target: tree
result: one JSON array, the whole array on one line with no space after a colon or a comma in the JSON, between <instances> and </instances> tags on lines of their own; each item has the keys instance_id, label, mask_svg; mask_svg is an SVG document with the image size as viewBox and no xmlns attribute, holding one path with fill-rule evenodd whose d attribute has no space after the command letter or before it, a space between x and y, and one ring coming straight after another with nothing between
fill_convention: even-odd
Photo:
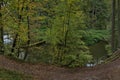
<instances>
[{"instance_id":1,"label":"tree","mask_svg":"<svg viewBox=\"0 0 120 80\"><path fill-rule=\"evenodd\" d=\"M91 29L102 29L100 30L105 29L107 28L107 22L109 21L107 21L109 17L108 5L107 4L105 1L106 0L81 0L81 4L80 2L81 8L86 15L86 20L85 18L86 22L87 23L85 23L88 28Z\"/></svg>"},{"instance_id":2,"label":"tree","mask_svg":"<svg viewBox=\"0 0 120 80\"><path fill-rule=\"evenodd\" d=\"M117 1L118 5L117 4L118 8L117 6L118 14L118 19L117 24L118 22L117 28L118 26L117 30L118 28L118 34L117 32L118 38L118 48L120 48L120 0L117 0L118 2ZM115 4L115 3L114 2L114 4Z\"/></svg>"},{"instance_id":3,"label":"tree","mask_svg":"<svg viewBox=\"0 0 120 80\"><path fill-rule=\"evenodd\" d=\"M85 46L89 44L85 41L84 35L88 35L87 40L88 36L92 42L94 39L95 43L99 42L95 39L103 40L104 36L100 37L103 33L108 31L103 31L101 35L101 30L106 29L107 22L107 20L109 16L108 8L105 0L10 0L5 0L9 3L5 6L4 14L2 10L2 16L0 16L1 18L0 19L4 19L2 17L4 17L5 25L2 23L5 27L4 28L4 32L10 34L11 37L13 41L10 45L6 46L10 48L5 50L6 51L8 50L11 55L13 55L18 58L22 53L21 52L22 50L25 54L24 55L24 60L28 57L29 53L36 57L45 58L46 62L47 61L46 57L48 57L48 56L41 56L44 54L50 55L49 58L52 63L69 66L75 67L73 66L82 66L84 65L92 58L90 54L89 50L87 46ZM95 36L91 38L92 37L87 34L89 34L90 31L95 34ZM1 27L0 31L1 30L2 35L3 35L3 30ZM3 40L3 36L1 36L1 41ZM91 41L88 42L92 45L93 45ZM35 50L36 48L40 50L37 51ZM35 53L35 55L33 54L31 53Z\"/></svg>"},{"instance_id":4,"label":"tree","mask_svg":"<svg viewBox=\"0 0 120 80\"><path fill-rule=\"evenodd\" d=\"M116 11L115 13L116 5L116 0L112 0L112 31L111 44L112 52L114 52L115 48L115 15Z\"/></svg>"},{"instance_id":5,"label":"tree","mask_svg":"<svg viewBox=\"0 0 120 80\"><path fill-rule=\"evenodd\" d=\"M3 55L4 51L4 38L3 40L4 32L3 26L2 15L2 11L1 13L4 2L3 4L3 0L1 0L0 3L0 54L2 52Z\"/></svg>"},{"instance_id":6,"label":"tree","mask_svg":"<svg viewBox=\"0 0 120 80\"><path fill-rule=\"evenodd\" d=\"M49 39L47 41L50 45L50 50L53 57L53 62L59 64L73 67L78 66L86 65L85 64L86 62L91 59L91 56L87 53L89 53L88 49L85 45L84 41L82 39L82 35L80 34L84 34L84 32L85 26L81 23L85 22L83 21L84 15L80 10L80 6L76 3L79 3L79 1L67 0L68 1L64 0L58 3L54 9L55 9L54 12L56 13L54 18L52 20L52 24L51 28L48 28L47 32L47 36L45 36ZM78 6L79 6L79 7L75 7Z\"/></svg>"}]
</instances>

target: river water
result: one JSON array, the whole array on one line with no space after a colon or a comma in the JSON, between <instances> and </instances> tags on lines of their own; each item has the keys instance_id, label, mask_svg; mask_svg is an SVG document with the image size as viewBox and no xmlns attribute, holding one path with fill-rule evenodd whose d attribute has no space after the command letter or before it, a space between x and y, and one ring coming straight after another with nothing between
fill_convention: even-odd
<instances>
[{"instance_id":1,"label":"river water","mask_svg":"<svg viewBox=\"0 0 120 80\"><path fill-rule=\"evenodd\" d=\"M100 41L100 42L94 45L89 47L90 49L90 51L93 56L94 60L98 61L103 58L106 57L107 57L107 49L106 51L105 47L107 44L108 43L104 41Z\"/></svg>"}]
</instances>

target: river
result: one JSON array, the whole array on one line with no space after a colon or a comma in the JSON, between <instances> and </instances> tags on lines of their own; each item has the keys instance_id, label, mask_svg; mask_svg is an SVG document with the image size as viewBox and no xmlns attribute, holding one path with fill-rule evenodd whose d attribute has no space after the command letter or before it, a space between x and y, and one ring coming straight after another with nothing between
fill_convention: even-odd
<instances>
[{"instance_id":1,"label":"river","mask_svg":"<svg viewBox=\"0 0 120 80\"><path fill-rule=\"evenodd\" d=\"M96 44L89 47L90 51L93 56L94 60L98 62L99 61L103 58L107 57L107 49L106 51L105 47L107 44L107 42L103 41L98 42L100 43L96 43Z\"/></svg>"}]
</instances>

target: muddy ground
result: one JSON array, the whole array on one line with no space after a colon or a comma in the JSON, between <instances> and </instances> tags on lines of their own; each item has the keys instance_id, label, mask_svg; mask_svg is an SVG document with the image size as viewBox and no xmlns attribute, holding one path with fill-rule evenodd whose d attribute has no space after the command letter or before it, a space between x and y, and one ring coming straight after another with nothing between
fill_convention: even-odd
<instances>
[{"instance_id":1,"label":"muddy ground","mask_svg":"<svg viewBox=\"0 0 120 80\"><path fill-rule=\"evenodd\" d=\"M33 78L33 80L120 80L120 58L114 61L107 64L103 64L95 66L96 67L86 68L76 68L72 69L68 68L58 67L51 65L40 64L36 64L24 63L17 61L14 60L1 55L0 56L0 68L4 68L11 71L17 71L17 72L32 76Z\"/></svg>"}]
</instances>

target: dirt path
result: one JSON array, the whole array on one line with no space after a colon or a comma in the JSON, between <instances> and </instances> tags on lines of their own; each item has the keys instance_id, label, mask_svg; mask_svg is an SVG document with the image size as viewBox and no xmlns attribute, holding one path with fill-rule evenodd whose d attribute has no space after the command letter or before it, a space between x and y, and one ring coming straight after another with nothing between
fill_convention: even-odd
<instances>
[{"instance_id":1,"label":"dirt path","mask_svg":"<svg viewBox=\"0 0 120 80\"><path fill-rule=\"evenodd\" d=\"M12 60L0 55L0 67L3 68L13 71L17 71L24 74L30 75L34 77L34 80L120 80L120 59L117 59L117 60L105 65L100 65L93 68L87 68L79 69L81 68L73 69L69 69L57 67L51 65L47 65L35 64L22 63Z\"/></svg>"}]
</instances>

